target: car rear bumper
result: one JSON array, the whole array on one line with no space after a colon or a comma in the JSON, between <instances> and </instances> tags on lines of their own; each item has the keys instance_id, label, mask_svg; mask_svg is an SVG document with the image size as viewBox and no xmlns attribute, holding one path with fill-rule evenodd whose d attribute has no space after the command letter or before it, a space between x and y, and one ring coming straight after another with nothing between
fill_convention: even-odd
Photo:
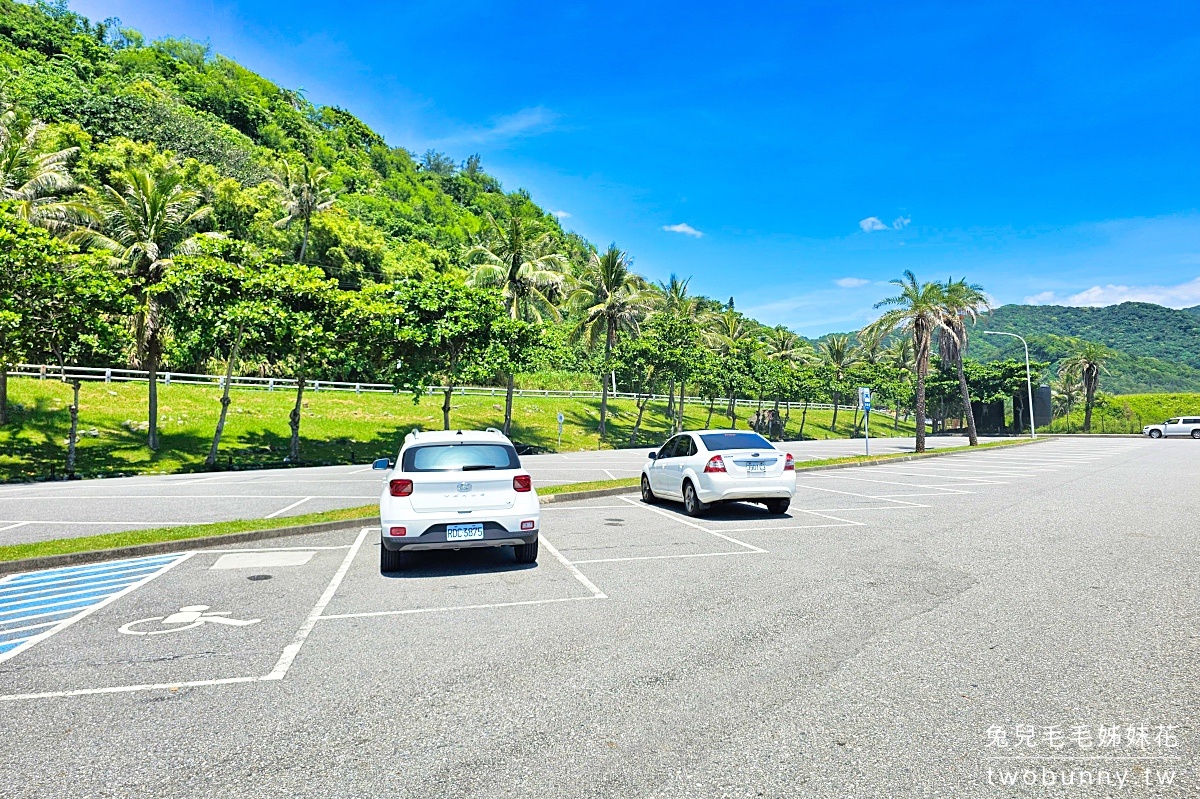
<instances>
[{"instance_id":1,"label":"car rear bumper","mask_svg":"<svg viewBox=\"0 0 1200 799\"><path fill-rule=\"evenodd\" d=\"M783 476L769 477L737 478L707 474L700 477L696 492L701 502L708 503L727 501L769 499L791 499L795 492L795 477L793 472L787 472Z\"/></svg>"},{"instance_id":2,"label":"car rear bumper","mask_svg":"<svg viewBox=\"0 0 1200 799\"><path fill-rule=\"evenodd\" d=\"M485 522L484 527L484 537L479 539L446 541L446 524L435 525L420 535L393 536L387 533L391 526L403 526L386 524L381 527L381 545L390 551L402 551L493 547L529 544L537 540L539 530L513 532L494 522Z\"/></svg>"}]
</instances>

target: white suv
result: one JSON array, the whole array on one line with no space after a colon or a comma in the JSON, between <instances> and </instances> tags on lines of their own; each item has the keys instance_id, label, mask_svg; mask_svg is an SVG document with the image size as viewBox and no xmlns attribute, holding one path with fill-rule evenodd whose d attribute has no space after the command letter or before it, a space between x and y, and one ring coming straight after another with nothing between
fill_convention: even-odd
<instances>
[{"instance_id":1,"label":"white suv","mask_svg":"<svg viewBox=\"0 0 1200 799\"><path fill-rule=\"evenodd\" d=\"M778 450L759 434L751 431L721 430L703 430L680 434L668 440L659 451L649 453L650 460L642 468L641 491L643 501L651 503L660 498L682 500L687 514L694 516L704 513L711 504L719 502L746 501L763 503L771 514L785 514L796 491L796 476L793 456Z\"/></svg>"},{"instance_id":2,"label":"white suv","mask_svg":"<svg viewBox=\"0 0 1200 799\"><path fill-rule=\"evenodd\" d=\"M533 563L537 560L541 509L528 472L523 469L511 441L498 430L490 429L483 432L465 431L409 432L394 464L385 458L374 461L373 469L389 471L380 498L381 542L381 572L395 571L405 565L407 551L418 550L512 546L518 563Z\"/></svg>"},{"instance_id":3,"label":"white suv","mask_svg":"<svg viewBox=\"0 0 1200 799\"><path fill-rule=\"evenodd\" d=\"M1176 436L1189 436L1195 439L1200 439L1200 416L1192 416L1190 417L1177 417L1166 420L1163 424L1148 425L1143 428L1143 434L1155 439Z\"/></svg>"}]
</instances>

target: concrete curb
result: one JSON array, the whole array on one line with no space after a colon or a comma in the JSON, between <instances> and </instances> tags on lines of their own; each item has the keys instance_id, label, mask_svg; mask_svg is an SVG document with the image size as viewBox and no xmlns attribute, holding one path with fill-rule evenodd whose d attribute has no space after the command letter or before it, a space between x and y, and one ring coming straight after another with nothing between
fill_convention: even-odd
<instances>
[{"instance_id":1,"label":"concrete curb","mask_svg":"<svg viewBox=\"0 0 1200 799\"><path fill-rule=\"evenodd\" d=\"M376 517L362 518L220 535L181 539L109 549L85 551L10 561L0 562L0 575L101 562L119 559L139 557L284 537L296 536L379 524Z\"/></svg>"},{"instance_id":2,"label":"concrete curb","mask_svg":"<svg viewBox=\"0 0 1200 799\"><path fill-rule=\"evenodd\" d=\"M377 525L378 517L362 518L203 537L189 538L109 549L78 552L12 561L0 562L0 575L41 570L121 559L208 548L226 545ZM902 462L963 453L965 451L941 452L936 451L897 457L882 457L868 461L814 466L796 466L799 472L852 468ZM542 505L637 493L638 486L625 486L562 493L539 498ZM1045 437L1037 440L1020 440L979 450L984 451L1038 443Z\"/></svg>"}]
</instances>

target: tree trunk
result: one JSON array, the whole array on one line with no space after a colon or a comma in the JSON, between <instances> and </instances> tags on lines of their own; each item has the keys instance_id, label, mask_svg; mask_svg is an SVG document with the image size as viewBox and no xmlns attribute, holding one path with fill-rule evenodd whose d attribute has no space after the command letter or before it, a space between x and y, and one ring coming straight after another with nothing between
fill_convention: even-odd
<instances>
[{"instance_id":1,"label":"tree trunk","mask_svg":"<svg viewBox=\"0 0 1200 799\"><path fill-rule=\"evenodd\" d=\"M598 433L601 443L606 433L607 407L609 390L608 374L602 375L602 392ZM610 325L610 327L605 344L605 355L604 364L605 372L607 372L611 355L611 350L613 345L614 331Z\"/></svg>"},{"instance_id":2,"label":"tree trunk","mask_svg":"<svg viewBox=\"0 0 1200 799\"><path fill-rule=\"evenodd\" d=\"M297 391L295 404L289 416L291 436L288 459L289 463L298 463L300 458L300 442L299 435L301 420L302 398L305 386L305 378L302 374L297 377Z\"/></svg>"},{"instance_id":3,"label":"tree trunk","mask_svg":"<svg viewBox=\"0 0 1200 799\"><path fill-rule=\"evenodd\" d=\"M151 343L148 347L147 357L148 385L148 433L147 446L152 451L157 451L159 446L157 425L158 405L157 377L158 371L158 355L156 343Z\"/></svg>"},{"instance_id":4,"label":"tree trunk","mask_svg":"<svg viewBox=\"0 0 1200 799\"><path fill-rule=\"evenodd\" d=\"M926 376L919 367L916 377L915 415L916 419L916 443L915 452L920 453L925 452L925 429L926 401L925 392Z\"/></svg>"},{"instance_id":5,"label":"tree trunk","mask_svg":"<svg viewBox=\"0 0 1200 799\"><path fill-rule=\"evenodd\" d=\"M244 324L238 327L227 363L222 396L220 401L221 409L209 455L206 460L206 466L211 469L216 466L218 451L221 438L226 421L228 409L231 403L230 394L230 388L232 373L244 331Z\"/></svg>"},{"instance_id":6,"label":"tree trunk","mask_svg":"<svg viewBox=\"0 0 1200 799\"><path fill-rule=\"evenodd\" d=\"M736 398L732 387L731 386L729 400L729 409L730 425L731 429L736 429Z\"/></svg>"},{"instance_id":7,"label":"tree trunk","mask_svg":"<svg viewBox=\"0 0 1200 799\"><path fill-rule=\"evenodd\" d=\"M450 430L451 400L454 386L451 384L446 387L444 391L444 399L442 407L443 416L444 430Z\"/></svg>"},{"instance_id":8,"label":"tree trunk","mask_svg":"<svg viewBox=\"0 0 1200 799\"><path fill-rule=\"evenodd\" d=\"M978 441L977 430L969 395L969 390L967 382L962 358L957 358L957 368L959 384L963 406L965 410L969 443L969 446L978 446Z\"/></svg>"},{"instance_id":9,"label":"tree trunk","mask_svg":"<svg viewBox=\"0 0 1200 799\"><path fill-rule=\"evenodd\" d=\"M676 434L682 432L684 427L685 395L686 381L681 380L679 386L679 393L675 429Z\"/></svg>"},{"instance_id":10,"label":"tree trunk","mask_svg":"<svg viewBox=\"0 0 1200 799\"><path fill-rule=\"evenodd\" d=\"M710 429L712 417L714 412L715 404L715 397L710 399L710 404L708 410L708 415L706 420L705 429Z\"/></svg>"},{"instance_id":11,"label":"tree trunk","mask_svg":"<svg viewBox=\"0 0 1200 799\"><path fill-rule=\"evenodd\" d=\"M809 404L809 400L805 399L802 411L802 418L797 440L803 440L803 432L806 420L806 417Z\"/></svg>"},{"instance_id":12,"label":"tree trunk","mask_svg":"<svg viewBox=\"0 0 1200 799\"><path fill-rule=\"evenodd\" d=\"M833 406L834 404L831 426L831 431L835 431L838 414L840 395L837 391L833 391Z\"/></svg>"},{"instance_id":13,"label":"tree trunk","mask_svg":"<svg viewBox=\"0 0 1200 799\"><path fill-rule=\"evenodd\" d=\"M506 437L510 435L512 416L514 392L514 385L515 379L514 375L509 374L507 380L505 412L503 428L503 432Z\"/></svg>"},{"instance_id":14,"label":"tree trunk","mask_svg":"<svg viewBox=\"0 0 1200 799\"><path fill-rule=\"evenodd\" d=\"M6 425L8 422L8 388L7 363L0 363L0 425Z\"/></svg>"},{"instance_id":15,"label":"tree trunk","mask_svg":"<svg viewBox=\"0 0 1200 799\"><path fill-rule=\"evenodd\" d=\"M1091 428L1092 414L1094 402L1094 395L1095 389L1093 385L1089 383L1085 388L1085 413L1082 431L1084 433L1091 433Z\"/></svg>"},{"instance_id":16,"label":"tree trunk","mask_svg":"<svg viewBox=\"0 0 1200 799\"><path fill-rule=\"evenodd\" d=\"M66 477L71 480L75 474L76 455L78 432L79 400L81 381L76 379L71 381L73 393L73 401L69 409L70 417L70 426L68 440L68 447L66 463Z\"/></svg>"},{"instance_id":17,"label":"tree trunk","mask_svg":"<svg viewBox=\"0 0 1200 799\"><path fill-rule=\"evenodd\" d=\"M648 393L642 398L637 401L638 413L631 434L629 447L636 447L636 441L645 408L649 401L651 395Z\"/></svg>"},{"instance_id":18,"label":"tree trunk","mask_svg":"<svg viewBox=\"0 0 1200 799\"><path fill-rule=\"evenodd\" d=\"M304 228L302 241L302 245L299 256L299 264L304 265L310 229L310 218L306 217L304 221Z\"/></svg>"},{"instance_id":19,"label":"tree trunk","mask_svg":"<svg viewBox=\"0 0 1200 799\"><path fill-rule=\"evenodd\" d=\"M666 412L667 419L674 419L674 391L675 379L673 375L669 380L668 391L668 402Z\"/></svg>"},{"instance_id":20,"label":"tree trunk","mask_svg":"<svg viewBox=\"0 0 1200 799\"><path fill-rule=\"evenodd\" d=\"M856 437L858 433L859 411L859 407L857 403L854 409L854 413L852 425L852 431L851 438Z\"/></svg>"},{"instance_id":21,"label":"tree trunk","mask_svg":"<svg viewBox=\"0 0 1200 799\"><path fill-rule=\"evenodd\" d=\"M786 407L782 428L782 436L783 440L787 440L786 430L787 432L787 426L790 422L790 418L791 400L789 400Z\"/></svg>"}]
</instances>

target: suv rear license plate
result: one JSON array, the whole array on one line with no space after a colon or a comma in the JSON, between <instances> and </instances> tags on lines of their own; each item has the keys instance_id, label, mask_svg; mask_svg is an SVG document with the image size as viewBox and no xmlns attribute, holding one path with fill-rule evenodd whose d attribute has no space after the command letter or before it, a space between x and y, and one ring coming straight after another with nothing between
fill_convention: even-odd
<instances>
[{"instance_id":1,"label":"suv rear license plate","mask_svg":"<svg viewBox=\"0 0 1200 799\"><path fill-rule=\"evenodd\" d=\"M753 474L766 474L767 464L764 462L752 462L747 464L747 472Z\"/></svg>"},{"instance_id":2,"label":"suv rear license plate","mask_svg":"<svg viewBox=\"0 0 1200 799\"><path fill-rule=\"evenodd\" d=\"M455 541L482 539L484 535L483 523L475 524L458 524L448 525L446 531L446 541Z\"/></svg>"}]
</instances>

